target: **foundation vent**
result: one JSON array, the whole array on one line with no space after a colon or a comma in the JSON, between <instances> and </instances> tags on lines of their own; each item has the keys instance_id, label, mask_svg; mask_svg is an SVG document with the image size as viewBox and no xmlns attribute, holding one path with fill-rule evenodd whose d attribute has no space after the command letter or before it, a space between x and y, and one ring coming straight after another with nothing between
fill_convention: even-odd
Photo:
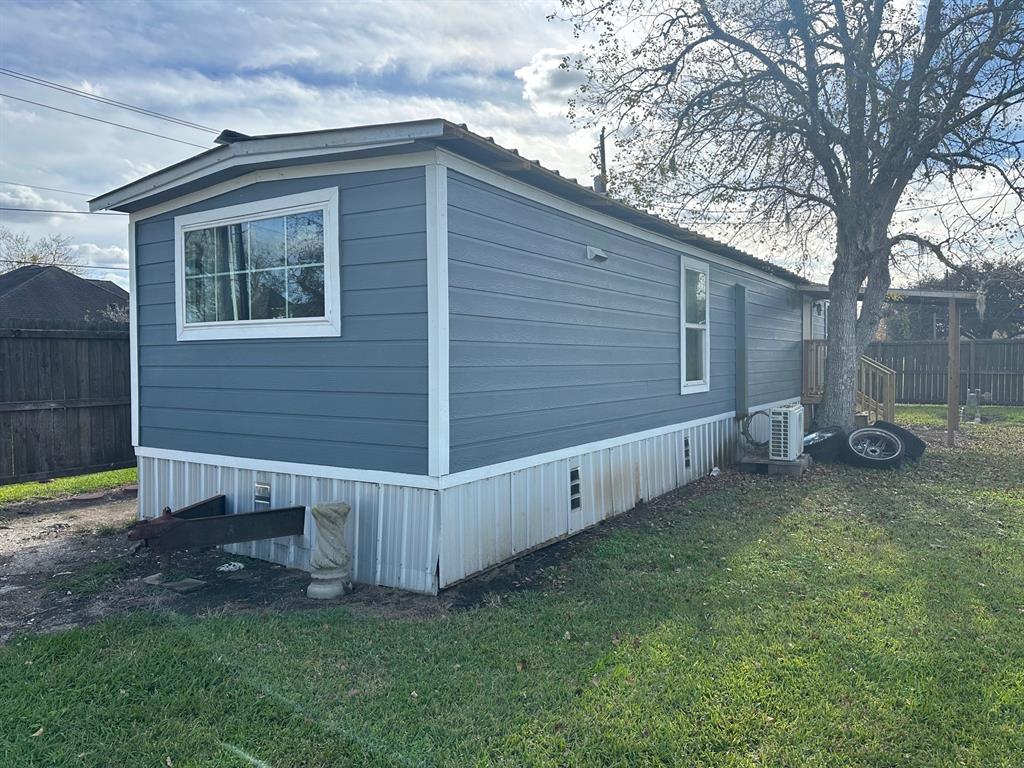
<instances>
[{"instance_id":1,"label":"foundation vent","mask_svg":"<svg viewBox=\"0 0 1024 768\"><path fill-rule=\"evenodd\" d=\"M579 467L572 467L569 472L570 504L570 510L580 510L582 506L581 477Z\"/></svg>"}]
</instances>

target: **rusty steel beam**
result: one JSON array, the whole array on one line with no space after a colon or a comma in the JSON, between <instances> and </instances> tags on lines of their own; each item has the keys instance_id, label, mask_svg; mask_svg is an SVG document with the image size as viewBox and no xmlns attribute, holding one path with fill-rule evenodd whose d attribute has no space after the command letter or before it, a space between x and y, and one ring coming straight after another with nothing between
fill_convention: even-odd
<instances>
[{"instance_id":1,"label":"rusty steel beam","mask_svg":"<svg viewBox=\"0 0 1024 768\"><path fill-rule=\"evenodd\" d=\"M222 515L226 515L226 496L223 494L219 494L179 509L171 513L176 518L185 519L189 519Z\"/></svg>"},{"instance_id":2,"label":"rusty steel beam","mask_svg":"<svg viewBox=\"0 0 1024 768\"><path fill-rule=\"evenodd\" d=\"M129 540L141 540L157 554L164 554L183 549L200 549L225 544L259 540L300 534L304 533L305 507L301 506L230 515L224 514L224 496L216 496L175 512L166 507L160 517L140 521L128 532Z\"/></svg>"}]
</instances>

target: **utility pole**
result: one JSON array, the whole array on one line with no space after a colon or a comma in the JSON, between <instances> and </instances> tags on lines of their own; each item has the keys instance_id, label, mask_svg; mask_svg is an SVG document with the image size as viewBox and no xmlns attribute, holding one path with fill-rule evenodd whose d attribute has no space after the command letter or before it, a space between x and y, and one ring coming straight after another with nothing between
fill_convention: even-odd
<instances>
[{"instance_id":1,"label":"utility pole","mask_svg":"<svg viewBox=\"0 0 1024 768\"><path fill-rule=\"evenodd\" d=\"M594 179L594 190L601 194L607 194L607 171L605 141L605 128L601 127L598 149L599 159L599 173Z\"/></svg>"}]
</instances>

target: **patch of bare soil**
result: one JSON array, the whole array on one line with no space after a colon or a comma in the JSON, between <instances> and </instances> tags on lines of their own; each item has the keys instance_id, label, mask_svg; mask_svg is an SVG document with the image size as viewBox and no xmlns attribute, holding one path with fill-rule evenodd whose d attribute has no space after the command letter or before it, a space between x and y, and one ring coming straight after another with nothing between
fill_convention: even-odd
<instances>
[{"instance_id":1,"label":"patch of bare soil","mask_svg":"<svg viewBox=\"0 0 1024 768\"><path fill-rule=\"evenodd\" d=\"M137 611L172 611L192 615L212 615L264 610L285 611L311 609L337 603L387 616L418 616L439 614L449 607L449 600L360 585L353 593L333 602L305 598L308 573L234 555L215 549L174 554L171 563L171 578L190 577L205 581L205 587L184 595L142 581L161 569L157 558L144 548L135 552L125 533L138 514L136 497L118 491L91 502L56 501L27 503L0 508L0 644L16 634L56 632L81 626L115 615ZM232 572L217 571L218 566L234 561L243 563L243 569Z\"/></svg>"}]
</instances>

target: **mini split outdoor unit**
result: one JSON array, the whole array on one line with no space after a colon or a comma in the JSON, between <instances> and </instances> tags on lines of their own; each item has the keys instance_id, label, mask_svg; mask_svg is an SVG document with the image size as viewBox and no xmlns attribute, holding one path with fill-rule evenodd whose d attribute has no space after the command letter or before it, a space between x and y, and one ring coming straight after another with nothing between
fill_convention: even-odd
<instances>
[{"instance_id":1,"label":"mini split outdoor unit","mask_svg":"<svg viewBox=\"0 0 1024 768\"><path fill-rule=\"evenodd\" d=\"M794 461L802 454L804 428L803 424L804 410L803 406L797 403L769 409L770 421L769 458L773 460Z\"/></svg>"}]
</instances>

